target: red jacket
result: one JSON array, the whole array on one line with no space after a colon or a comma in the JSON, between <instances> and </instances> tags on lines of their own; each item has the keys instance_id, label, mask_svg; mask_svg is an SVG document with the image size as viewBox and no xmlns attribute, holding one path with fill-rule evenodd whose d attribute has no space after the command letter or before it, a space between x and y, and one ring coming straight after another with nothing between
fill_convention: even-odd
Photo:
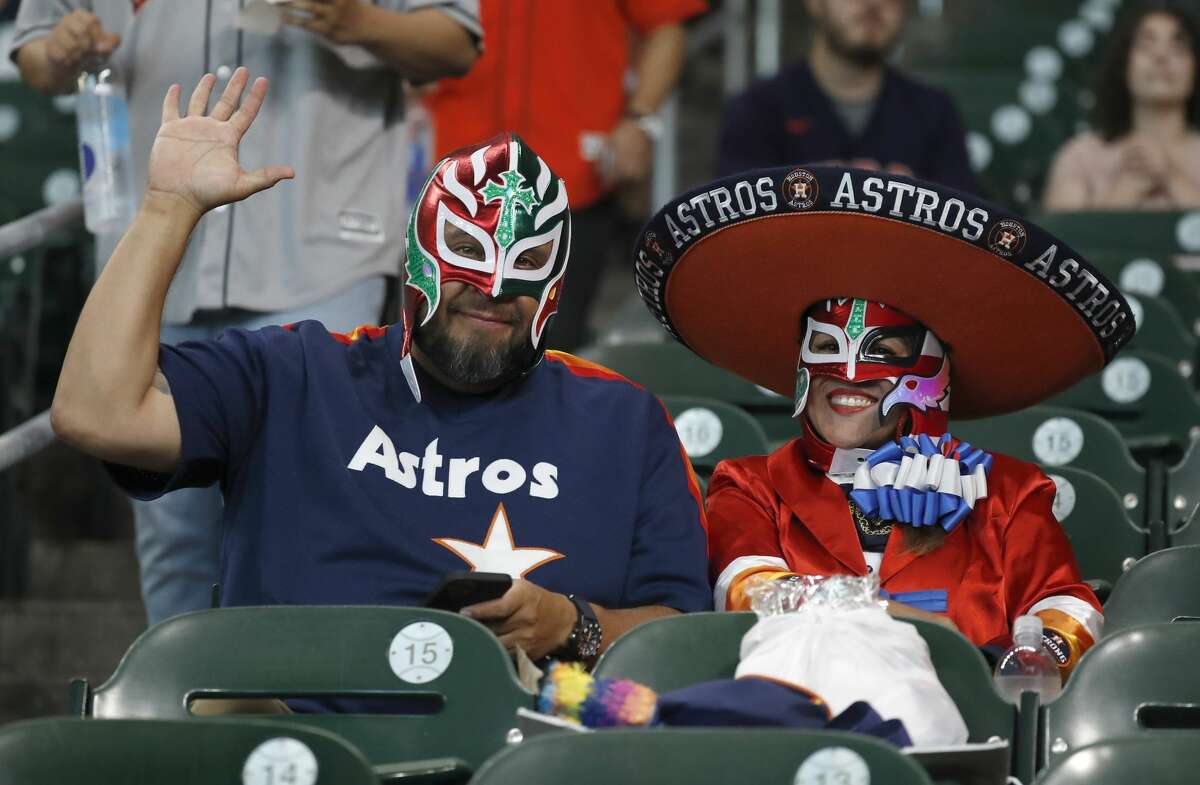
<instances>
[{"instance_id":1,"label":"red jacket","mask_svg":"<svg viewBox=\"0 0 1200 785\"><path fill-rule=\"evenodd\" d=\"M1100 603L1082 579L1067 537L1051 512L1056 486L1034 466L997 453L988 480L988 494L936 550L921 557L905 549L899 526L890 535L880 568L880 585L890 593L942 589L948 592L948 616L975 645L1008 644L1013 620L1033 609L1048 627L1078 639L1071 663L1099 634ZM745 578L757 573L842 574L866 575L868 571L844 491L805 462L801 440L793 440L768 456L754 456L721 463L714 474L707 495L707 519L711 578L716 585L717 607L745 608Z\"/></svg>"}]
</instances>

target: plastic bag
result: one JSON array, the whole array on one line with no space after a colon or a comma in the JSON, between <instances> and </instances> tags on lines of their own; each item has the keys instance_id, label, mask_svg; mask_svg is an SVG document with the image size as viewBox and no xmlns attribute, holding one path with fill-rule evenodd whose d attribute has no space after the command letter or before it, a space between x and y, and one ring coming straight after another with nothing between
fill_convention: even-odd
<instances>
[{"instance_id":1,"label":"plastic bag","mask_svg":"<svg viewBox=\"0 0 1200 785\"><path fill-rule=\"evenodd\" d=\"M967 741L967 728L958 709L938 679L925 641L912 625L890 617L879 600L877 578L848 576L820 577L806 576L784 581L766 581L747 590L760 621L743 637L736 677L759 676L780 681L811 691L822 698L835 716L857 701L867 701L883 719L901 719L915 746L961 745Z\"/></svg>"}]
</instances>

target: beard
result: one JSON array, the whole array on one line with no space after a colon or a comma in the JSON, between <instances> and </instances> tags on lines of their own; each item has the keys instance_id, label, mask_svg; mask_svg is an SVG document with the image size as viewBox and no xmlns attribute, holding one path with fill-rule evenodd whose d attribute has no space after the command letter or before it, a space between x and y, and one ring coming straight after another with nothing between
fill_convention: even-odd
<instances>
[{"instance_id":1,"label":"beard","mask_svg":"<svg viewBox=\"0 0 1200 785\"><path fill-rule=\"evenodd\" d=\"M840 29L830 26L825 31L826 38L832 51L843 59L861 68L871 68L885 65L898 37L898 33L882 45L848 42Z\"/></svg>"},{"instance_id":2,"label":"beard","mask_svg":"<svg viewBox=\"0 0 1200 785\"><path fill-rule=\"evenodd\" d=\"M504 342L489 342L473 337L461 337L450 334L443 311L426 325L415 330L413 340L433 365L449 378L460 384L471 385L503 386L529 370L537 355L537 350L530 341L528 328L518 324L509 340Z\"/></svg>"}]
</instances>

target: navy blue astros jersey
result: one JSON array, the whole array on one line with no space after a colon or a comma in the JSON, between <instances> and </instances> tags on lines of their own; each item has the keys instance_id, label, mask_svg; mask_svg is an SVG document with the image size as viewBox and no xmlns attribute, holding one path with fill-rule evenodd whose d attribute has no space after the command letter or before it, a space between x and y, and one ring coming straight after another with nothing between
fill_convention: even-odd
<instances>
[{"instance_id":1,"label":"navy blue astros jersey","mask_svg":"<svg viewBox=\"0 0 1200 785\"><path fill-rule=\"evenodd\" d=\"M402 373L399 330L361 328L350 335L330 334L316 321L254 331L228 330L217 340L161 347L159 362L175 400L182 434L182 462L170 479L116 469L116 479L138 498L152 498L171 489L220 483L225 499L221 560L222 602L227 605L276 604L416 604L451 570L497 571L613 608L661 605L687 611L707 609L710 603L700 491L665 409L651 393L601 366L553 351L525 377L486 397L455 394L418 371L423 400L416 400Z\"/></svg>"}]
</instances>

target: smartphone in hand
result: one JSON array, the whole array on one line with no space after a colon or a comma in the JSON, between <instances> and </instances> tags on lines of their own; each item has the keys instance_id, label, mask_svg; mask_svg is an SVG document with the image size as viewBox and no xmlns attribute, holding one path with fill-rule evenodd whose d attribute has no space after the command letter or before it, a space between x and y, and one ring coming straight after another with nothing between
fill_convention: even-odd
<instances>
[{"instance_id":1,"label":"smartphone in hand","mask_svg":"<svg viewBox=\"0 0 1200 785\"><path fill-rule=\"evenodd\" d=\"M440 583L427 597L424 602L425 607L441 610L456 612L468 606L497 599L504 595L512 585L512 579L508 574L464 571L453 571L445 575Z\"/></svg>"}]
</instances>

